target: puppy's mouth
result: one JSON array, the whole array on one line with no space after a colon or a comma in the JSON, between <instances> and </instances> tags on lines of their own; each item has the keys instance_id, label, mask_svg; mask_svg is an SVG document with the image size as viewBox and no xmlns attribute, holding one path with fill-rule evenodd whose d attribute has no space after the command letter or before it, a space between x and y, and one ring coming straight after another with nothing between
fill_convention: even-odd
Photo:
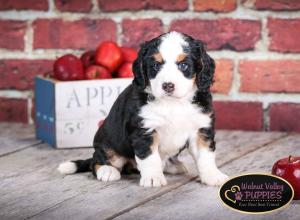
<instances>
[{"instance_id":1,"label":"puppy's mouth","mask_svg":"<svg viewBox=\"0 0 300 220\"><path fill-rule=\"evenodd\" d=\"M173 92L165 92L163 96L164 97L168 98L179 99L183 97L179 96Z\"/></svg>"},{"instance_id":2,"label":"puppy's mouth","mask_svg":"<svg viewBox=\"0 0 300 220\"><path fill-rule=\"evenodd\" d=\"M165 92L165 96L169 96L169 97L174 95L174 93L172 92Z\"/></svg>"}]
</instances>

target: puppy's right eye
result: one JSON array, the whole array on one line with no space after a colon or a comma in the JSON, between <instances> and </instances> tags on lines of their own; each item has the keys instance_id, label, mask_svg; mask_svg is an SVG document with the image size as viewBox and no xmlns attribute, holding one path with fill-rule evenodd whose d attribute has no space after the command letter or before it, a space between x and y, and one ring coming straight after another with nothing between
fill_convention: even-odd
<instances>
[{"instance_id":1,"label":"puppy's right eye","mask_svg":"<svg viewBox=\"0 0 300 220\"><path fill-rule=\"evenodd\" d=\"M159 71L161 67L162 64L158 62L154 62L153 65L154 66L152 66L155 71Z\"/></svg>"},{"instance_id":2,"label":"puppy's right eye","mask_svg":"<svg viewBox=\"0 0 300 220\"><path fill-rule=\"evenodd\" d=\"M181 62L178 64L178 68L182 71L184 71L188 70L189 66L186 62Z\"/></svg>"}]
</instances>

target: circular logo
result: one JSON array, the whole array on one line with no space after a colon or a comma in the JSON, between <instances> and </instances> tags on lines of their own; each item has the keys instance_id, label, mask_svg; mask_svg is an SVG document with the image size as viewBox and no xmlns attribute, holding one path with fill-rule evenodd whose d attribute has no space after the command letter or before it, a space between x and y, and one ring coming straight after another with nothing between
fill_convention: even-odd
<instances>
[{"instance_id":1,"label":"circular logo","mask_svg":"<svg viewBox=\"0 0 300 220\"><path fill-rule=\"evenodd\" d=\"M219 192L220 197L224 204L229 207L236 211L253 214L270 212L284 207L290 203L293 199L294 193L292 186L285 180L279 177L273 175L265 174L246 174L232 178L223 184Z\"/></svg>"}]
</instances>

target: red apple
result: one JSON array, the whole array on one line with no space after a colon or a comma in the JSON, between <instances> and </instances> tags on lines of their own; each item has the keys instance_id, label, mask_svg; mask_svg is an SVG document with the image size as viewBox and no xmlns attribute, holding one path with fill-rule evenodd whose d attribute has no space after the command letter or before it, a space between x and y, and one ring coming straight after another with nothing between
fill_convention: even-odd
<instances>
[{"instance_id":1,"label":"red apple","mask_svg":"<svg viewBox=\"0 0 300 220\"><path fill-rule=\"evenodd\" d=\"M118 70L117 73L117 78L129 78L134 76L132 70L132 62L126 62L125 64L124 62Z\"/></svg>"},{"instance_id":2,"label":"red apple","mask_svg":"<svg viewBox=\"0 0 300 220\"><path fill-rule=\"evenodd\" d=\"M96 53L96 63L102 66L107 68L110 72L112 72L117 69L122 62L122 55L121 50L118 45L115 42L108 41L101 43L98 47Z\"/></svg>"},{"instance_id":3,"label":"red apple","mask_svg":"<svg viewBox=\"0 0 300 220\"><path fill-rule=\"evenodd\" d=\"M63 81L74 80L80 80L84 79L84 75L83 66L80 60L75 56L71 54L67 54L57 59L54 63L54 76L55 78Z\"/></svg>"},{"instance_id":4,"label":"red apple","mask_svg":"<svg viewBox=\"0 0 300 220\"><path fill-rule=\"evenodd\" d=\"M284 158L277 161L273 166L272 170L272 174L279 176L288 181L292 186L294 190L294 199L296 200L300 199L300 157L295 157L289 156L288 158Z\"/></svg>"},{"instance_id":5,"label":"red apple","mask_svg":"<svg viewBox=\"0 0 300 220\"><path fill-rule=\"evenodd\" d=\"M85 73L86 79L108 79L112 78L112 76L110 72L105 68L101 66L93 65L89 67L88 67Z\"/></svg>"},{"instance_id":6,"label":"red apple","mask_svg":"<svg viewBox=\"0 0 300 220\"><path fill-rule=\"evenodd\" d=\"M86 69L90 66L95 64L95 56L96 52L94 51L88 51L84 53L83 53L80 58L83 65L84 69Z\"/></svg>"},{"instance_id":7,"label":"red apple","mask_svg":"<svg viewBox=\"0 0 300 220\"><path fill-rule=\"evenodd\" d=\"M138 55L136 50L134 48L124 47L119 48L121 49L122 54L123 62L134 62L137 57L137 55Z\"/></svg>"}]
</instances>

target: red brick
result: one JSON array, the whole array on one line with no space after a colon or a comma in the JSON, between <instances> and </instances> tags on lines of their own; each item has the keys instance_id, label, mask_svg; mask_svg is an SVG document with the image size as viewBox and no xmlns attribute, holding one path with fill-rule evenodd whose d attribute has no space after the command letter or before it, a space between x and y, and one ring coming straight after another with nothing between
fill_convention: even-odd
<instances>
[{"instance_id":1,"label":"red brick","mask_svg":"<svg viewBox=\"0 0 300 220\"><path fill-rule=\"evenodd\" d=\"M247 130L262 130L263 124L263 112L262 103L256 102L227 102L215 101L214 104L216 120L216 128L219 129Z\"/></svg>"},{"instance_id":2,"label":"red brick","mask_svg":"<svg viewBox=\"0 0 300 220\"><path fill-rule=\"evenodd\" d=\"M233 62L230 60L222 59L220 60L215 60L216 64L216 69L215 73L214 82L212 89L213 92L220 93L228 94L229 91L231 87L233 76Z\"/></svg>"},{"instance_id":3,"label":"red brick","mask_svg":"<svg viewBox=\"0 0 300 220\"><path fill-rule=\"evenodd\" d=\"M35 21L33 25L34 31L34 48L43 48L50 49L48 48L74 49L95 49L99 43L103 41L109 40L116 41L116 26L115 22L109 19L99 19L97 20L85 19L74 21L66 21L59 19L54 19L50 20L46 19L40 19Z\"/></svg>"},{"instance_id":4,"label":"red brick","mask_svg":"<svg viewBox=\"0 0 300 220\"><path fill-rule=\"evenodd\" d=\"M39 75L43 75L44 73L48 73L52 71L53 61L47 60L0 60L0 89L14 89L23 90L32 89L34 84L34 76Z\"/></svg>"},{"instance_id":5,"label":"red brick","mask_svg":"<svg viewBox=\"0 0 300 220\"><path fill-rule=\"evenodd\" d=\"M260 21L242 20L233 19L223 18L225 19L212 20L188 19L176 20L171 23L171 27L170 29L188 34L197 39L199 39L207 43L208 49L212 50L227 49L235 50L240 51L250 50L254 48L256 42L260 39L261 25Z\"/></svg>"},{"instance_id":6,"label":"red brick","mask_svg":"<svg viewBox=\"0 0 300 220\"><path fill-rule=\"evenodd\" d=\"M289 11L298 10L300 9L300 1L298 0L244 0L243 3L246 6L260 10L272 10L276 11L285 10Z\"/></svg>"},{"instance_id":7,"label":"red brick","mask_svg":"<svg viewBox=\"0 0 300 220\"><path fill-rule=\"evenodd\" d=\"M167 11L182 11L188 9L188 0L153 0L149 1L141 0L115 0L111 1L103 0L98 0L99 5L101 10L104 11L121 11L125 10L134 11L151 9L155 9Z\"/></svg>"},{"instance_id":8,"label":"red brick","mask_svg":"<svg viewBox=\"0 0 300 220\"><path fill-rule=\"evenodd\" d=\"M293 93L300 92L300 60L253 60L249 61L245 60L240 62L239 67L239 71L241 75L241 84L240 91L247 92L286 92Z\"/></svg>"},{"instance_id":9,"label":"red brick","mask_svg":"<svg viewBox=\"0 0 300 220\"><path fill-rule=\"evenodd\" d=\"M24 36L26 29L26 23L22 21L8 20L0 20L0 48L11 49L24 49Z\"/></svg>"},{"instance_id":10,"label":"red brick","mask_svg":"<svg viewBox=\"0 0 300 220\"><path fill-rule=\"evenodd\" d=\"M272 50L282 52L300 52L300 43L299 39L300 33L300 19L269 19L268 21L268 25L270 42L269 49Z\"/></svg>"},{"instance_id":11,"label":"red brick","mask_svg":"<svg viewBox=\"0 0 300 220\"><path fill-rule=\"evenodd\" d=\"M193 4L195 12L196 11L204 11L223 12L228 12L232 11L236 9L236 0L221 0L223 1L217 0L208 0L210 1L204 0L194 0Z\"/></svg>"},{"instance_id":12,"label":"red brick","mask_svg":"<svg viewBox=\"0 0 300 220\"><path fill-rule=\"evenodd\" d=\"M55 4L57 9L61 11L76 12L88 12L91 10L92 6L91 0L55 0Z\"/></svg>"},{"instance_id":13,"label":"red brick","mask_svg":"<svg viewBox=\"0 0 300 220\"><path fill-rule=\"evenodd\" d=\"M122 23L123 34L122 43L125 46L137 48L139 48L140 44L145 41L150 40L155 37L159 36L163 32L161 20L157 19L137 19L139 20L124 19Z\"/></svg>"},{"instance_id":14,"label":"red brick","mask_svg":"<svg viewBox=\"0 0 300 220\"><path fill-rule=\"evenodd\" d=\"M48 10L48 1L46 0L0 0L0 10L41 10L45 11Z\"/></svg>"},{"instance_id":15,"label":"red brick","mask_svg":"<svg viewBox=\"0 0 300 220\"><path fill-rule=\"evenodd\" d=\"M13 122L20 122L27 123L28 121L28 116L27 101L26 99L22 99L4 98L0 97L0 110L1 108L0 115L0 121Z\"/></svg>"},{"instance_id":16,"label":"red brick","mask_svg":"<svg viewBox=\"0 0 300 220\"><path fill-rule=\"evenodd\" d=\"M300 115L300 104L290 103L275 103L270 105L269 113L270 121L270 130L275 131L291 131L300 132L300 125L299 121Z\"/></svg>"}]
</instances>

